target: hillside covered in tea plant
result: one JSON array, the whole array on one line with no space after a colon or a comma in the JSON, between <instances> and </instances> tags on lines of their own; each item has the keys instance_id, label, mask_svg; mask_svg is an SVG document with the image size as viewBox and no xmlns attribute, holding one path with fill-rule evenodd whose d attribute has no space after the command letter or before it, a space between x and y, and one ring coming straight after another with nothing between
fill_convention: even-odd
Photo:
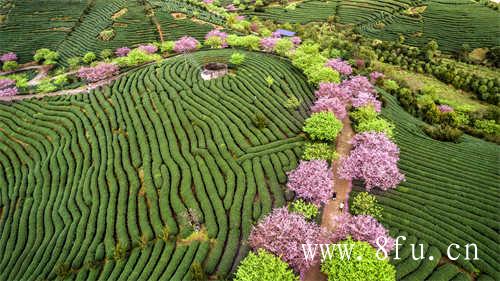
<instances>
[{"instance_id":1,"label":"hillside covered in tea plant","mask_svg":"<svg viewBox=\"0 0 500 281\"><path fill-rule=\"evenodd\" d=\"M125 280L346 281L350 280L405 281L500 281L499 248L500 71L500 5L492 1L386 0L355 1L189 0L0 0L0 280ZM351 244L353 258L345 260L339 252L323 259L319 249L308 257L303 244Z\"/></svg>"}]
</instances>

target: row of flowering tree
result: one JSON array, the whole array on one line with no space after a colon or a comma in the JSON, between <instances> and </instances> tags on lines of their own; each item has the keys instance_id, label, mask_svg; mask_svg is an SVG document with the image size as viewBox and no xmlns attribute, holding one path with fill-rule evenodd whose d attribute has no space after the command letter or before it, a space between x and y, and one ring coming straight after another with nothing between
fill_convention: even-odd
<instances>
[{"instance_id":1,"label":"row of flowering tree","mask_svg":"<svg viewBox=\"0 0 500 281\"><path fill-rule=\"evenodd\" d=\"M284 53L292 59L293 64L302 69L311 83L318 85L316 100L311 108L312 115L305 121L303 130L311 140L305 146L303 158L297 167L288 173L287 188L293 191L297 200L291 203L288 208L280 208L275 210L252 229L248 242L249 246L256 251L265 251L279 257L303 278L315 261L305 259L302 245L359 241L365 249L377 247L377 239L383 239L386 252L391 252L394 243L387 230L371 215L360 215L354 216L346 213L336 219L337 228L331 233L311 220L318 214L319 209L332 198L334 187L332 167L336 155L333 148L335 141L343 126L341 120L347 117L350 110L369 109L368 115L377 117L383 105L378 99L373 84L380 77L375 73L370 80L363 76L351 76L353 69L347 62L340 59L326 59L319 51L319 46L312 44L300 45L300 41L298 45L294 44ZM399 152L397 147L384 132L371 131L372 123L368 123L367 131L355 136L352 141L354 149L345 159L341 159L339 169L343 178L365 180L367 190L377 187L382 189L393 188L404 178L397 168ZM375 250L370 250L361 272L349 272L356 268L360 270L359 265L336 267L339 262L325 262L321 270L333 280L339 276L355 276L368 279L378 278L384 281L395 280L395 269L387 260L379 261L374 257ZM271 37L263 38L258 42L249 36L230 38L229 44L251 49L258 48L264 51L279 53L276 48L279 38ZM244 261L237 272L245 270Z\"/></svg>"}]
</instances>

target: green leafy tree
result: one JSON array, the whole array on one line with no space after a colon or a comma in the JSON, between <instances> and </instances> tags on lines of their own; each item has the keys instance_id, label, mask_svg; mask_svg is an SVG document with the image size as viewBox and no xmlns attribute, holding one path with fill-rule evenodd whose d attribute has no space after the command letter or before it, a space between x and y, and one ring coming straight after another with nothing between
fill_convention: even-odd
<instances>
[{"instance_id":1,"label":"green leafy tree","mask_svg":"<svg viewBox=\"0 0 500 281\"><path fill-rule=\"evenodd\" d=\"M323 62L320 64L315 64L305 69L304 72L308 78L308 81L313 84L317 85L321 82L328 82L339 83L340 81L340 74L336 71L329 67L325 67Z\"/></svg>"},{"instance_id":2,"label":"green leafy tree","mask_svg":"<svg viewBox=\"0 0 500 281\"><path fill-rule=\"evenodd\" d=\"M327 258L321 265L321 271L327 275L329 281L345 280L354 281L365 281L369 280L384 281L396 281L396 271L393 265L390 264L388 259L379 259L377 256L377 250L372 247L369 243L358 241L354 242L350 237L347 240L339 242L338 244L345 245L348 249L352 246L352 252L349 258L340 255L337 247L333 252L331 258Z\"/></svg>"},{"instance_id":3,"label":"green leafy tree","mask_svg":"<svg viewBox=\"0 0 500 281\"><path fill-rule=\"evenodd\" d=\"M388 137L392 139L394 136L394 132L393 132L395 127L393 123L382 118L375 118L360 123L355 126L355 130L357 133L368 132L378 132L385 133Z\"/></svg>"},{"instance_id":4,"label":"green leafy tree","mask_svg":"<svg viewBox=\"0 0 500 281\"><path fill-rule=\"evenodd\" d=\"M78 57L72 57L67 59L67 62L70 68L74 69L74 68L78 67L81 61L82 60Z\"/></svg>"},{"instance_id":5,"label":"green leafy tree","mask_svg":"<svg viewBox=\"0 0 500 281\"><path fill-rule=\"evenodd\" d=\"M301 199L300 199L291 203L290 208L291 211L297 213L301 214L307 219L314 219L319 213L318 205L317 207L315 204L306 202Z\"/></svg>"},{"instance_id":6,"label":"green leafy tree","mask_svg":"<svg viewBox=\"0 0 500 281\"><path fill-rule=\"evenodd\" d=\"M19 65L18 64L16 61L7 61L3 63L2 70L5 71L11 71L17 69Z\"/></svg>"},{"instance_id":7,"label":"green leafy tree","mask_svg":"<svg viewBox=\"0 0 500 281\"><path fill-rule=\"evenodd\" d=\"M242 53L236 52L234 54L233 52L230 58L230 63L234 64L235 65L242 65L246 58L246 55Z\"/></svg>"},{"instance_id":8,"label":"green leafy tree","mask_svg":"<svg viewBox=\"0 0 500 281\"><path fill-rule=\"evenodd\" d=\"M36 51L34 57L33 57L36 62L43 62L44 65L49 65L56 64L59 57L59 53L46 48L43 48Z\"/></svg>"},{"instance_id":9,"label":"green leafy tree","mask_svg":"<svg viewBox=\"0 0 500 281\"><path fill-rule=\"evenodd\" d=\"M329 144L325 143L314 143L308 142L310 143L306 143L302 157L305 160L325 160L330 161L335 160L338 156L338 155L333 148Z\"/></svg>"},{"instance_id":10,"label":"green leafy tree","mask_svg":"<svg viewBox=\"0 0 500 281\"><path fill-rule=\"evenodd\" d=\"M82 60L85 64L89 64L96 60L97 58L96 54L93 52L88 52L83 56Z\"/></svg>"},{"instance_id":11,"label":"green leafy tree","mask_svg":"<svg viewBox=\"0 0 500 281\"><path fill-rule=\"evenodd\" d=\"M105 60L111 58L113 54L113 51L109 49L105 49L101 51L100 54L101 59Z\"/></svg>"},{"instance_id":12,"label":"green leafy tree","mask_svg":"<svg viewBox=\"0 0 500 281\"><path fill-rule=\"evenodd\" d=\"M313 113L309 118L305 120L303 131L309 135L312 140L317 140L328 141L333 142L342 129L343 126L341 121L337 119L333 113L324 111L323 112Z\"/></svg>"},{"instance_id":13,"label":"green leafy tree","mask_svg":"<svg viewBox=\"0 0 500 281\"><path fill-rule=\"evenodd\" d=\"M299 277L295 275L292 269L283 261L279 258L263 250L259 249L257 253L249 252L248 256L241 262L235 274L234 281L285 281L299 281Z\"/></svg>"},{"instance_id":14,"label":"green leafy tree","mask_svg":"<svg viewBox=\"0 0 500 281\"><path fill-rule=\"evenodd\" d=\"M165 52L172 52L174 48L175 44L175 41L165 41L160 44L159 48L162 53Z\"/></svg>"},{"instance_id":15,"label":"green leafy tree","mask_svg":"<svg viewBox=\"0 0 500 281\"><path fill-rule=\"evenodd\" d=\"M290 98L285 102L285 108L294 110L298 109L301 104L301 101L296 97L294 96Z\"/></svg>"},{"instance_id":16,"label":"green leafy tree","mask_svg":"<svg viewBox=\"0 0 500 281\"><path fill-rule=\"evenodd\" d=\"M285 56L294 46L290 39L286 38L282 38L282 39L277 40L276 44L275 45L274 50L277 54Z\"/></svg>"},{"instance_id":17,"label":"green leafy tree","mask_svg":"<svg viewBox=\"0 0 500 281\"><path fill-rule=\"evenodd\" d=\"M353 200L353 203L350 208L351 212L356 215L369 215L379 220L382 218L382 214L383 208L379 206L376 197L372 195L367 192L361 192L356 195Z\"/></svg>"}]
</instances>

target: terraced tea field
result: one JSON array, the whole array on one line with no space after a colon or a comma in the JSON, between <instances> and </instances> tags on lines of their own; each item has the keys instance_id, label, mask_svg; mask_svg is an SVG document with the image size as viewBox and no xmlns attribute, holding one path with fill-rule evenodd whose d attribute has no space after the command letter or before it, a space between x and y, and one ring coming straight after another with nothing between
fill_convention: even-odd
<instances>
[{"instance_id":1,"label":"terraced tea field","mask_svg":"<svg viewBox=\"0 0 500 281\"><path fill-rule=\"evenodd\" d=\"M444 1L436 0L400 0L396 1L388 0L357 0L351 1L333 0L324 2L320 1L307 1L299 2L295 10L287 10L279 6L266 8L264 12L253 12L248 14L281 22L304 23L318 21L326 21L328 17L333 16L336 22L343 25L352 25L358 27L361 34L374 38L386 40L396 40L402 33L407 39L407 43L422 47L431 39L437 40L441 50L448 52L458 51L463 44L468 43L471 48L488 47L500 45L500 26L499 22L500 12L473 1L465 0Z\"/></svg>"},{"instance_id":2,"label":"terraced tea field","mask_svg":"<svg viewBox=\"0 0 500 281\"><path fill-rule=\"evenodd\" d=\"M117 0L107 1L103 0L83 1L45 0L35 6L32 1L16 1L14 6L10 9L5 23L0 24L0 38L5 39L0 41L0 53L14 51L18 53L22 62L31 61L35 50L41 48L49 48L59 51L61 61L77 56L82 56L87 52L92 51L98 53L104 49L114 49L125 46L131 46L146 42L161 41L156 23L160 25L165 40L174 40L186 34L190 34L200 40L212 27L207 24L196 23L188 19L174 19L169 12L161 8L144 4L147 2L136 0ZM106 30L112 31L113 35L108 39L103 40L100 34ZM22 32L25 36L19 36Z\"/></svg>"},{"instance_id":3,"label":"terraced tea field","mask_svg":"<svg viewBox=\"0 0 500 281\"><path fill-rule=\"evenodd\" d=\"M396 142L401 150L400 168L405 172L407 180L395 190L376 196L384 209L382 221L397 235L408 236L408 241L399 241L404 244L400 252L401 261L395 261L399 280L471 280L459 272L460 267L469 272L477 272L483 279L477 280L498 280L500 276L498 268L498 250L500 210L498 200L498 187L496 183L500 180L498 150L499 146L466 136L464 143L456 144L445 143L433 140L426 136L419 127L422 123L407 113L398 105L393 97L386 94L388 105L383 113L385 117L396 123ZM436 258L433 262L426 259L422 261L411 259L411 242L427 245L425 257L431 253ZM459 259L451 265L438 267L439 257L446 256L448 246L453 243L460 244L460 249L451 251L453 256L462 255ZM465 260L465 250L464 246L469 243L477 243L479 260Z\"/></svg>"},{"instance_id":4,"label":"terraced tea field","mask_svg":"<svg viewBox=\"0 0 500 281\"><path fill-rule=\"evenodd\" d=\"M0 105L0 250L0 280L54 279L64 272L75 280L186 280L192 261L204 262L206 272L225 277L246 253L246 246L241 242L248 235L252 223L275 207L284 204L283 185L286 180L285 172L296 166L304 139L299 132L313 93L301 73L284 60L256 53L247 53L247 63L238 69L238 75L204 82L199 76L198 64L207 56L225 57L230 51L197 52L190 61L181 56L136 71L102 90L70 97L61 97L19 102L11 105ZM297 112L288 110L281 105L292 95L304 102ZM268 119L268 127L259 130L252 120L257 113ZM264 80L270 74L274 79L273 87L268 87Z\"/></svg>"}]
</instances>

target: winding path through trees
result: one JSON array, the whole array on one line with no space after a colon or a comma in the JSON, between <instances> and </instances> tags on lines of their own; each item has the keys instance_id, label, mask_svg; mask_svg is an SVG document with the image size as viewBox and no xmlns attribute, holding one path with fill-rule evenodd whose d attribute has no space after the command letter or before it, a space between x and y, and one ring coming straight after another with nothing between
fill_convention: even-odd
<instances>
[{"instance_id":1,"label":"winding path through trees","mask_svg":"<svg viewBox=\"0 0 500 281\"><path fill-rule=\"evenodd\" d=\"M339 159L333 162L334 182L334 189L337 195L336 200L331 199L326 205L323 210L321 226L332 232L335 228L335 218L343 213L342 212L339 207L341 202L345 202L344 211L348 209L348 197L351 190L351 180L345 180L340 178L338 173ZM347 116L342 120L343 128L336 141L336 150L340 157L340 158L348 156L352 146L351 146L350 141L354 134L349 117ZM325 275L321 273L319 260L306 274L303 280L306 281L326 281L327 279Z\"/></svg>"}]
</instances>

